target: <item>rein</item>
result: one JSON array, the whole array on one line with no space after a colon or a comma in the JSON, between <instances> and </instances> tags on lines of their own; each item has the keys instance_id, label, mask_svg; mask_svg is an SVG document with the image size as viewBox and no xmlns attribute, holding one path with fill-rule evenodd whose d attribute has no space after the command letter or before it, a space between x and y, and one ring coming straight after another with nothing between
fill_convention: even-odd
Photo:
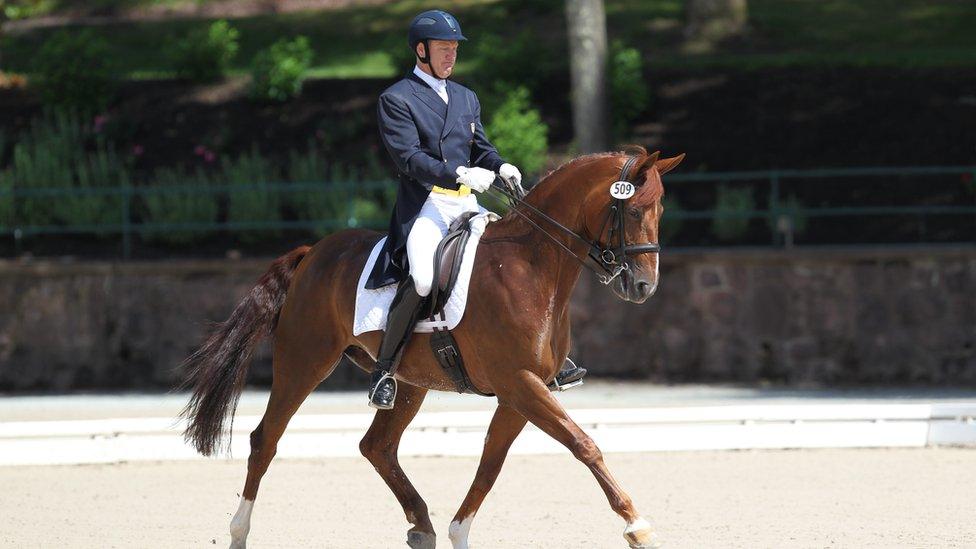
<instances>
[{"instance_id":1,"label":"rein","mask_svg":"<svg viewBox=\"0 0 976 549\"><path fill-rule=\"evenodd\" d=\"M625 244L625 221L623 213L626 199L615 197L613 202L595 241L587 239L549 216L537 208L526 202L513 191L493 184L490 188L508 198L512 206L512 211L520 216L571 255L584 267L593 272L604 285L610 284L616 277L629 268L627 261L628 257L646 253L660 253L659 243ZM586 257L582 258L553 235L515 207L524 206L556 227L590 248ZM630 174L639 158L630 155L624 165L618 180L614 185L621 183L634 186L629 180ZM606 246L599 242L609 223L609 233ZM612 248L612 242L616 233L618 246Z\"/></svg>"}]
</instances>

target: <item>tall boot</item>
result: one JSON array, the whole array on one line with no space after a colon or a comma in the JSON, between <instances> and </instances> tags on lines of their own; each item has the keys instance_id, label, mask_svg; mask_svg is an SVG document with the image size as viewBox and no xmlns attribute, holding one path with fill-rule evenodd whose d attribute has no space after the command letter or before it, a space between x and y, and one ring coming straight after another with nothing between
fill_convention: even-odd
<instances>
[{"instance_id":1,"label":"tall boot","mask_svg":"<svg viewBox=\"0 0 976 549\"><path fill-rule=\"evenodd\" d=\"M388 314L386 329L382 338L377 357L377 366L372 375L369 396L369 405L374 408L384 410L393 408L397 389L396 381L393 375L399 362L402 351L410 337L416 324L424 298L417 293L412 277L409 277L401 283L393 300Z\"/></svg>"}]
</instances>

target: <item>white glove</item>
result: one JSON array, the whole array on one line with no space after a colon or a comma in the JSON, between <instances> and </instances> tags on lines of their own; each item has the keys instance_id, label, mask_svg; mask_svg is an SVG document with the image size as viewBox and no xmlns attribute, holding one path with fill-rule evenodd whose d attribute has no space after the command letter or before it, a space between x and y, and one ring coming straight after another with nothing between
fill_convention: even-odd
<instances>
[{"instance_id":1,"label":"white glove","mask_svg":"<svg viewBox=\"0 0 976 549\"><path fill-rule=\"evenodd\" d=\"M495 172L479 167L471 167L459 166L455 172L458 174L457 183L465 185L478 192L483 193L490 187L496 176Z\"/></svg>"},{"instance_id":2,"label":"white glove","mask_svg":"<svg viewBox=\"0 0 976 549\"><path fill-rule=\"evenodd\" d=\"M521 185L522 176L519 170L514 165L506 163L499 168L498 175L509 185L510 189L517 193L519 197L523 197L526 194Z\"/></svg>"}]
</instances>

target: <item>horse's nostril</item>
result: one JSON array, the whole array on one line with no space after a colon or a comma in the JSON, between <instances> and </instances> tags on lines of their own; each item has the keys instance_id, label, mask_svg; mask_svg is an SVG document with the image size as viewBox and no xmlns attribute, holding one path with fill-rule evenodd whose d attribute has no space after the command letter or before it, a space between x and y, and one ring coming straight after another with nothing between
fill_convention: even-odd
<instances>
[{"instance_id":1,"label":"horse's nostril","mask_svg":"<svg viewBox=\"0 0 976 549\"><path fill-rule=\"evenodd\" d=\"M637 283L637 289L640 295L643 296L647 295L649 292L649 284L645 282L642 281Z\"/></svg>"}]
</instances>

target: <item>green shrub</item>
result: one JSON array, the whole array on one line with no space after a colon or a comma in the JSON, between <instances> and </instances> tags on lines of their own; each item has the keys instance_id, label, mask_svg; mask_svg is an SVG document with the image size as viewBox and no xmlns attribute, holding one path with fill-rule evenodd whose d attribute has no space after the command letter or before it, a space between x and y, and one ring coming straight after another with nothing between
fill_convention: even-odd
<instances>
[{"instance_id":1,"label":"green shrub","mask_svg":"<svg viewBox=\"0 0 976 549\"><path fill-rule=\"evenodd\" d=\"M389 220L387 212L384 212L377 200L372 198L362 197L356 197L351 202L348 214L347 222L347 226L352 227L369 227L378 228L385 227L385 222Z\"/></svg>"},{"instance_id":2,"label":"green shrub","mask_svg":"<svg viewBox=\"0 0 976 549\"><path fill-rule=\"evenodd\" d=\"M51 35L41 47L33 63L34 73L31 82L37 89L44 103L55 108L73 110L85 114L99 111L109 103L114 88L115 74L106 42L88 29L79 32L61 31Z\"/></svg>"},{"instance_id":3,"label":"green shrub","mask_svg":"<svg viewBox=\"0 0 976 549\"><path fill-rule=\"evenodd\" d=\"M13 178L9 171L0 171L0 231L13 227L14 221L14 196L11 194L13 190Z\"/></svg>"},{"instance_id":4,"label":"green shrub","mask_svg":"<svg viewBox=\"0 0 976 549\"><path fill-rule=\"evenodd\" d=\"M121 198L114 195L80 194L86 189L121 186L129 182L129 171L103 141L97 141L91 154L84 149L88 136L77 116L59 112L35 120L28 131L22 135L14 148L9 174L16 189L59 188L66 191L65 195L24 197L17 200L17 217L24 225L45 225L56 224L81 225L118 224L121 220Z\"/></svg>"},{"instance_id":5,"label":"green shrub","mask_svg":"<svg viewBox=\"0 0 976 549\"><path fill-rule=\"evenodd\" d=\"M223 159L221 178L228 185L245 185L257 188L251 189L230 190L228 198L228 210L227 221L233 223L272 222L281 220L281 202L279 193L267 188L268 183L280 181L280 177L269 160L253 148L251 152L240 156L233 160ZM243 242L255 242L278 235L278 231L263 229L244 229L237 232Z\"/></svg>"},{"instance_id":6,"label":"green shrub","mask_svg":"<svg viewBox=\"0 0 976 549\"><path fill-rule=\"evenodd\" d=\"M518 167L525 174L536 174L544 165L548 148L547 137L548 129L537 110L532 108L529 101L529 90L523 87L517 87L507 93L502 103L493 114L485 130L488 137L497 148L502 157Z\"/></svg>"},{"instance_id":7,"label":"green shrub","mask_svg":"<svg viewBox=\"0 0 976 549\"><path fill-rule=\"evenodd\" d=\"M503 101L508 91L519 86L527 88L532 95L538 98L544 90L545 83L559 68L559 64L564 57L548 52L536 33L529 31L523 31L513 38L490 34L479 37L475 43L473 59L477 67L470 77L478 92L488 92L482 100L483 108L491 112L499 101Z\"/></svg>"},{"instance_id":8,"label":"green shrub","mask_svg":"<svg viewBox=\"0 0 976 549\"><path fill-rule=\"evenodd\" d=\"M301 92L303 80L312 60L313 52L306 37L299 36L293 40L282 39L256 55L252 68L252 96L259 99L282 101L298 96Z\"/></svg>"},{"instance_id":9,"label":"green shrub","mask_svg":"<svg viewBox=\"0 0 976 549\"><path fill-rule=\"evenodd\" d=\"M120 225L122 221L122 197L116 194L108 195L84 195L55 198L56 202L55 212L60 222L67 224L97 225L102 224ZM75 189L117 188L127 186L131 183L128 169L118 158L114 151L101 142L96 150L84 156L77 166L75 175L76 181Z\"/></svg>"},{"instance_id":10,"label":"green shrub","mask_svg":"<svg viewBox=\"0 0 976 549\"><path fill-rule=\"evenodd\" d=\"M8 0L0 3L0 20L7 19L12 20L25 19L42 15L48 13L52 8L51 3L41 0Z\"/></svg>"},{"instance_id":11,"label":"green shrub","mask_svg":"<svg viewBox=\"0 0 976 549\"><path fill-rule=\"evenodd\" d=\"M206 174L199 170L192 174L186 174L170 169L163 168L155 171L152 177L152 184L142 196L142 203L144 208L143 219L146 223L157 224L189 224L194 223L211 224L217 221L218 208L217 196L205 190L211 183ZM142 233L145 241L179 245L187 244L201 239L208 232L204 230L162 228ZM200 190L153 192L155 190L164 191L167 187L190 186Z\"/></svg>"},{"instance_id":12,"label":"green shrub","mask_svg":"<svg viewBox=\"0 0 976 549\"><path fill-rule=\"evenodd\" d=\"M347 176L339 165L327 166L322 155L310 144L304 154L294 151L290 154L289 175L292 182L306 184L315 183L317 188L293 192L288 194L291 206L298 219L317 222L312 232L320 237L336 230L335 222L343 218L348 202Z\"/></svg>"},{"instance_id":13,"label":"green shrub","mask_svg":"<svg viewBox=\"0 0 976 549\"><path fill-rule=\"evenodd\" d=\"M659 237L662 242L666 243L674 238L680 231L684 223L684 219L680 217L684 210L678 201L672 197L665 197L662 202L665 210L659 225Z\"/></svg>"},{"instance_id":14,"label":"green shrub","mask_svg":"<svg viewBox=\"0 0 976 549\"><path fill-rule=\"evenodd\" d=\"M714 234L721 240L728 241L742 237L746 233L750 220L746 212L752 211L755 205L752 190L748 188L733 188L723 184L718 188L713 225Z\"/></svg>"},{"instance_id":15,"label":"green shrub","mask_svg":"<svg viewBox=\"0 0 976 549\"><path fill-rule=\"evenodd\" d=\"M780 232L781 228L779 222L780 217L786 218L792 226L791 232L796 235L801 234L806 231L808 223L808 216L802 212L804 206L796 195L791 195L787 198L779 202L777 206L777 214L770 215L766 222L771 231Z\"/></svg>"},{"instance_id":16,"label":"green shrub","mask_svg":"<svg viewBox=\"0 0 976 549\"><path fill-rule=\"evenodd\" d=\"M649 93L647 84L643 78L643 65L640 51L634 48L625 47L621 42L615 41L611 47L610 62L608 68L608 74L610 81L610 99L613 122L613 131L616 139L624 139L630 134L629 125L647 109Z\"/></svg>"},{"instance_id":17,"label":"green shrub","mask_svg":"<svg viewBox=\"0 0 976 549\"><path fill-rule=\"evenodd\" d=\"M394 33L390 33L388 37L385 41L384 48L390 60L390 63L397 75L401 75L408 71L412 71L416 63L416 55L410 50L409 46L400 34Z\"/></svg>"},{"instance_id":18,"label":"green shrub","mask_svg":"<svg viewBox=\"0 0 976 549\"><path fill-rule=\"evenodd\" d=\"M173 46L175 70L179 76L197 82L209 82L221 78L237 53L239 32L223 19L212 23L209 27L192 29L183 39L176 42Z\"/></svg>"}]
</instances>

